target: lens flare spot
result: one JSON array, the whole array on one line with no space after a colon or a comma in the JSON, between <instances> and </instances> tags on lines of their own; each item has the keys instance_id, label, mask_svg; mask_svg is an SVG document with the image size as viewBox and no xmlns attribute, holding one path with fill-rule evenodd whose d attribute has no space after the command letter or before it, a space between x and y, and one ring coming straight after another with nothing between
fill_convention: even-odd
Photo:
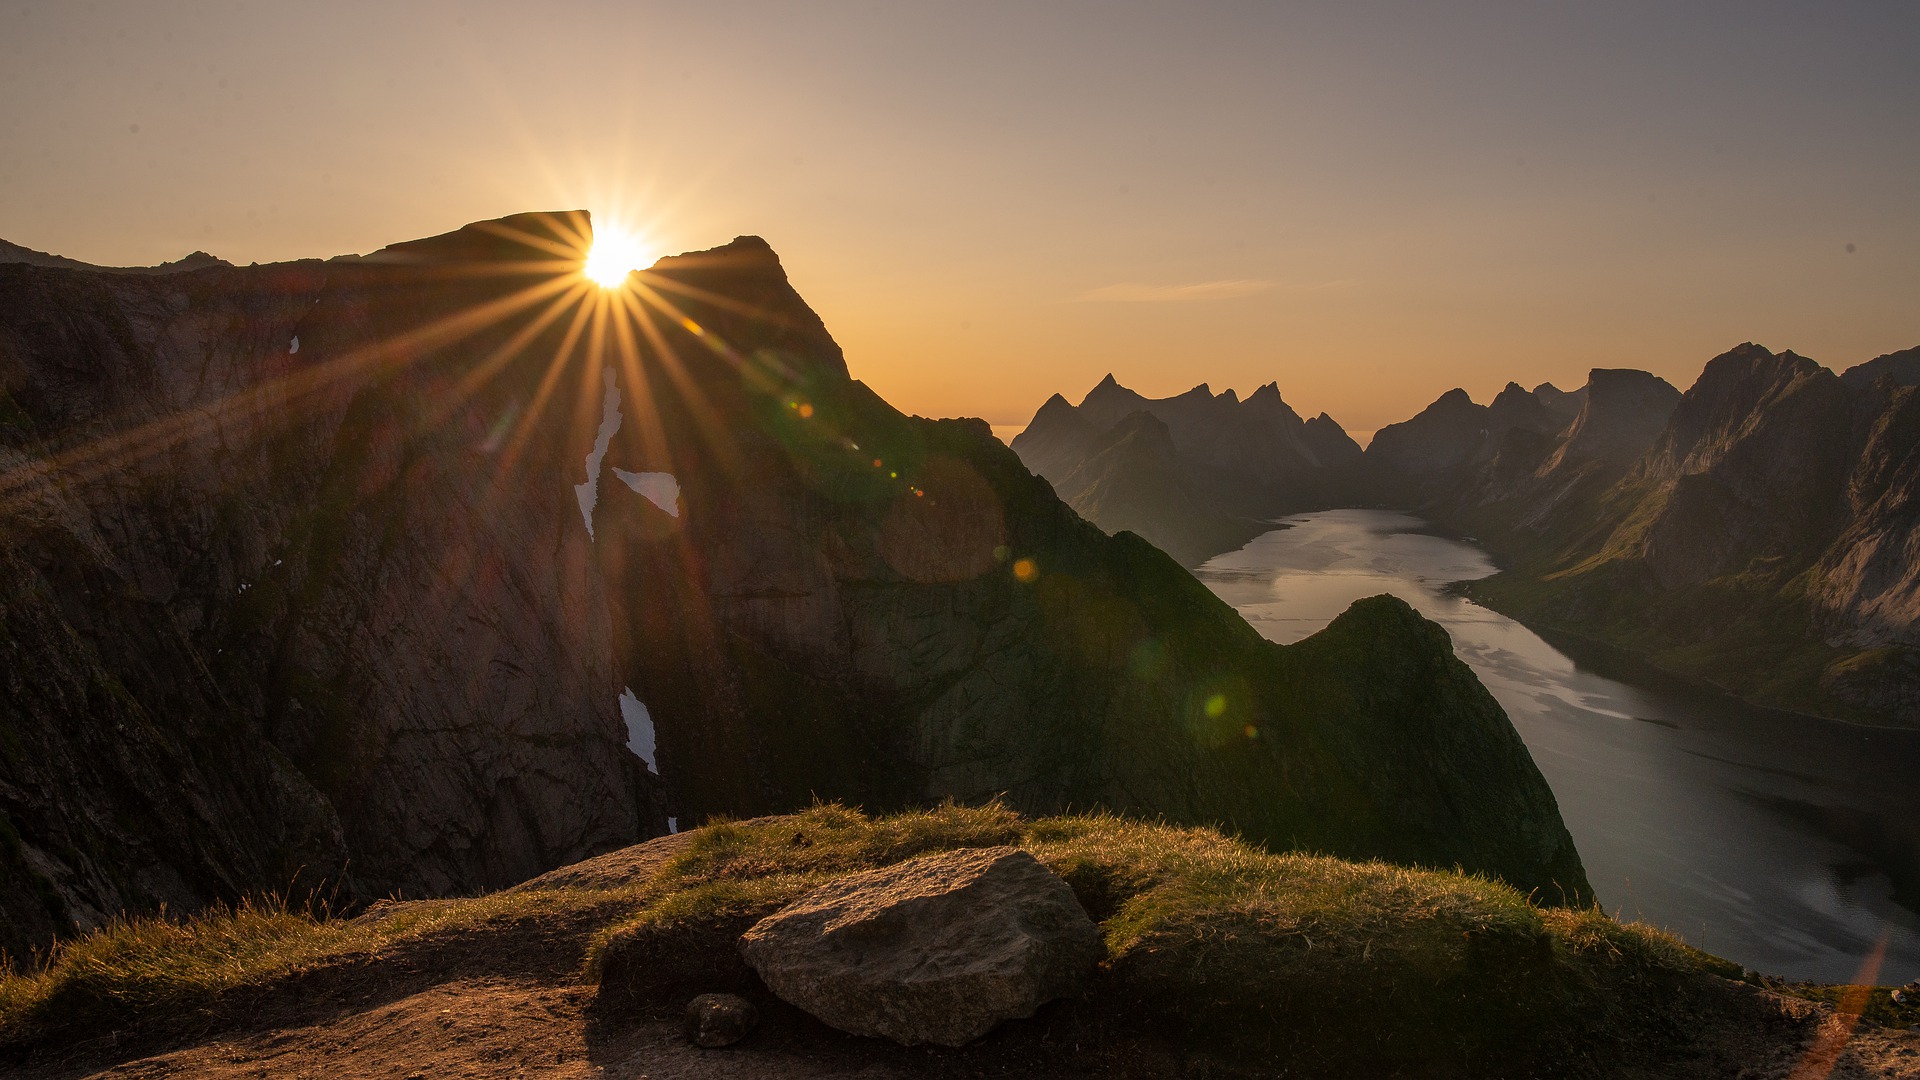
<instances>
[{"instance_id":1,"label":"lens flare spot","mask_svg":"<svg viewBox=\"0 0 1920 1080\"><path fill-rule=\"evenodd\" d=\"M1204 705L1204 711L1208 717L1217 719L1225 714L1228 704L1225 695L1216 693L1208 697Z\"/></svg>"},{"instance_id":2,"label":"lens flare spot","mask_svg":"<svg viewBox=\"0 0 1920 1080\"><path fill-rule=\"evenodd\" d=\"M1035 580L1039 575L1037 564L1032 559L1024 558L1014 562L1012 569L1016 579L1024 583L1029 583Z\"/></svg>"},{"instance_id":3,"label":"lens flare spot","mask_svg":"<svg viewBox=\"0 0 1920 1080\"><path fill-rule=\"evenodd\" d=\"M1245 737L1251 740L1257 738L1259 734L1259 730L1255 725L1249 724L1244 726L1244 733Z\"/></svg>"},{"instance_id":4,"label":"lens flare spot","mask_svg":"<svg viewBox=\"0 0 1920 1080\"><path fill-rule=\"evenodd\" d=\"M651 244L638 234L613 223L596 226L593 243L583 266L583 274L604 288L614 288L623 284L631 272L646 268L658 257Z\"/></svg>"},{"instance_id":5,"label":"lens flare spot","mask_svg":"<svg viewBox=\"0 0 1920 1080\"><path fill-rule=\"evenodd\" d=\"M811 418L814 414L814 407L808 403L803 403L798 406L798 413L803 418Z\"/></svg>"}]
</instances>

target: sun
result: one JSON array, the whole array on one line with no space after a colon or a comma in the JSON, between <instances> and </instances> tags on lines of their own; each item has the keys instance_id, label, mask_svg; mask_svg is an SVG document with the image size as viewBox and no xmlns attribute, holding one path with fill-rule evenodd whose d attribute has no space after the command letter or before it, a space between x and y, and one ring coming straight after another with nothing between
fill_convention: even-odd
<instances>
[{"instance_id":1,"label":"sun","mask_svg":"<svg viewBox=\"0 0 1920 1080\"><path fill-rule=\"evenodd\" d=\"M643 237L616 224L595 226L592 246L583 265L583 273L604 288L614 288L623 284L629 273L650 266L657 254Z\"/></svg>"}]
</instances>

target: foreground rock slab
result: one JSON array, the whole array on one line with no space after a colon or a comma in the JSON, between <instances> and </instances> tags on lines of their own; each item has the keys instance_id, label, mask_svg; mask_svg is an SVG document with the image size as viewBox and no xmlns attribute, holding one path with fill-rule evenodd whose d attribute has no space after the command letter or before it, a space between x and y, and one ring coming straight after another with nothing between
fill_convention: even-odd
<instances>
[{"instance_id":1,"label":"foreground rock slab","mask_svg":"<svg viewBox=\"0 0 1920 1080\"><path fill-rule=\"evenodd\" d=\"M1105 952L1100 934L1065 882L1024 851L1009 846L939 853L830 882L753 926L740 939L740 953L777 995L840 1030L891 1039L902 1044L960 1046L980 1037L1004 1020L1031 1016L1045 1002L1076 993Z\"/></svg>"}]
</instances>

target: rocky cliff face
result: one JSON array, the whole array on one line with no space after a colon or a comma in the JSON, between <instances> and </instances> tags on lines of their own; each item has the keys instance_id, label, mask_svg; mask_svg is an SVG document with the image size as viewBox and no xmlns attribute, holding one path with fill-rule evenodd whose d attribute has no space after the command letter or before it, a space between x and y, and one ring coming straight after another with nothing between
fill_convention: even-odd
<instances>
[{"instance_id":1,"label":"rocky cliff face","mask_svg":"<svg viewBox=\"0 0 1920 1080\"><path fill-rule=\"evenodd\" d=\"M1675 409L1664 430L1631 478L1660 502L1645 524L1619 536L1619 544L1631 546L1660 584L1669 588L1696 584L1763 560L1791 560L1830 541L1839 521L1846 475L1857 453L1853 402L1835 373L1790 351L1776 356L1750 343L1714 359Z\"/></svg>"},{"instance_id":2,"label":"rocky cliff face","mask_svg":"<svg viewBox=\"0 0 1920 1080\"><path fill-rule=\"evenodd\" d=\"M553 352L558 327L516 338L555 292L525 293L582 220L528 216L357 259L139 276L0 264L0 655L0 857L7 918L0 946L16 953L116 911L338 882L349 896L458 892L501 885L658 830L618 714L608 612L571 490L587 447L568 424L515 428L539 390L546 365L514 357Z\"/></svg>"},{"instance_id":3,"label":"rocky cliff face","mask_svg":"<svg viewBox=\"0 0 1920 1080\"><path fill-rule=\"evenodd\" d=\"M16 953L107 914L313 884L361 896L458 892L500 885L711 813L750 815L834 797L877 808L1001 795L1025 810L1096 806L1229 826L1268 844L1476 869L1577 901L1587 886L1551 795L1497 704L1452 655L1443 632L1394 600L1367 601L1316 638L1284 649L1266 642L1170 559L1132 535L1109 537L1071 511L979 422L907 419L850 378L838 347L758 239L663 261L618 293L593 290L576 273L585 215L526 215L354 259L140 276L0 265L0 846L7 949ZM625 686L648 706L657 748L645 765L629 750L615 698Z\"/></svg>"},{"instance_id":4,"label":"rocky cliff face","mask_svg":"<svg viewBox=\"0 0 1920 1080\"><path fill-rule=\"evenodd\" d=\"M1594 463L1625 468L1637 462L1660 437L1681 399L1681 392L1659 377L1634 369L1593 369L1582 392L1581 406L1547 469L1554 472Z\"/></svg>"},{"instance_id":5,"label":"rocky cliff face","mask_svg":"<svg viewBox=\"0 0 1920 1080\"><path fill-rule=\"evenodd\" d=\"M1242 402L1231 389L1215 396L1205 384L1175 397L1152 400L1121 386L1110 374L1075 407L1055 394L1012 445L1030 469L1048 479L1075 510L1110 532L1133 530L1187 565L1196 565L1259 534L1262 520L1339 500L1341 491L1353 485L1362 456L1360 447L1326 413L1306 422L1283 400L1276 383L1262 386ZM1137 417L1146 417L1165 435L1150 454L1139 444L1122 454L1114 451Z\"/></svg>"}]
</instances>

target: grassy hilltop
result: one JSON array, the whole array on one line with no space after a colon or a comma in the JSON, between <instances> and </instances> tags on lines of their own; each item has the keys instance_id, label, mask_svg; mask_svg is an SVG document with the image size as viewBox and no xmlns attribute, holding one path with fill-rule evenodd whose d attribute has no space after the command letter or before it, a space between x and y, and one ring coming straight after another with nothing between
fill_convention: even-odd
<instances>
[{"instance_id":1,"label":"grassy hilltop","mask_svg":"<svg viewBox=\"0 0 1920 1080\"><path fill-rule=\"evenodd\" d=\"M1646 926L1617 923L1596 909L1539 908L1511 887L1478 876L1264 851L1205 828L1179 828L1098 814L1026 819L998 806L940 809L875 818L836 804L798 814L711 825L591 860L505 891L465 900L384 903L352 919L254 904L189 919L120 922L63 946L35 970L0 977L0 1055L28 1068L80 1059L98 1066L223 1037L223 1055L249 1031L293 1029L313 1034L380 1010L400 1017L438 1001L444 1028L470 993L478 1011L505 986L525 1000L558 993L570 1006L494 1026L502 1074L528 1053L548 1062L618 1058L698 992L729 989L760 998L767 1025L735 1054L767 1056L769 1076L786 1054L849 1068L875 1065L908 1074L1261 1075L1619 1075L1650 1060L1691 1061L1701 1016L1732 1023L1772 995L1727 981L1740 970ZM1110 954L1088 991L959 1051L909 1050L833 1032L768 997L733 950L739 932L822 881L941 849L1019 844L1063 877L1102 928ZM359 1041L337 1072L371 1052ZM658 1053L698 1054L656 1039Z\"/></svg>"}]
</instances>

